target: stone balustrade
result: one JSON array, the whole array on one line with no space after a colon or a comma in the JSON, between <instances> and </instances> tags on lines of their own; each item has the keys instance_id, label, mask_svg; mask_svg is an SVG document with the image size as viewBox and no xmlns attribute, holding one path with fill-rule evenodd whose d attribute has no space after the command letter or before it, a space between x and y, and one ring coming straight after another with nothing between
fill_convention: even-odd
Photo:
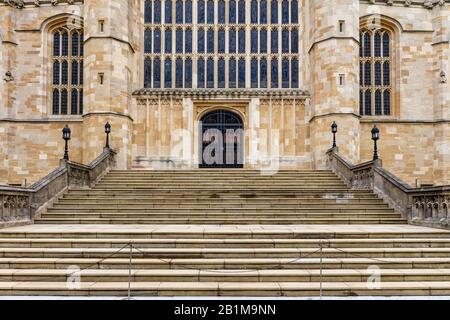
<instances>
[{"instance_id":1,"label":"stone balustrade","mask_svg":"<svg viewBox=\"0 0 450 320\"><path fill-rule=\"evenodd\" d=\"M380 196L412 224L416 224L435 227L450 228L450 186L429 187L419 188L413 188L394 175L383 168L381 160L376 160L356 165L352 164L340 154L338 148L332 148L327 153L327 165L332 170L350 187L357 190L372 190Z\"/></svg>"},{"instance_id":2,"label":"stone balustrade","mask_svg":"<svg viewBox=\"0 0 450 320\"><path fill-rule=\"evenodd\" d=\"M427 221L433 224L438 224L446 227L450 227L450 187L443 187L436 190L427 189L426 191L419 192L412 194L412 218L414 222Z\"/></svg>"},{"instance_id":3,"label":"stone balustrade","mask_svg":"<svg viewBox=\"0 0 450 320\"><path fill-rule=\"evenodd\" d=\"M45 211L49 204L58 197L70 187L93 187L109 170L115 166L115 152L111 149L105 148L101 155L90 164L86 165L70 161L61 160L61 166L39 181L28 188L5 186L0 186L0 228L13 225L31 223L36 216Z\"/></svg>"}]
</instances>

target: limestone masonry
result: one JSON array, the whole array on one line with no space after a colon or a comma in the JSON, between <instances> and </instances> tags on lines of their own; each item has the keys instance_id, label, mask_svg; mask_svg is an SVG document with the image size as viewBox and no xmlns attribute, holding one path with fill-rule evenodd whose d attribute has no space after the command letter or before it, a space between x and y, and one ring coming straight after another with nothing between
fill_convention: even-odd
<instances>
[{"instance_id":1,"label":"limestone masonry","mask_svg":"<svg viewBox=\"0 0 450 320\"><path fill-rule=\"evenodd\" d=\"M450 1L358 0L177 0L136 0L35 1L3 0L0 6L0 184L29 185L39 180L58 166L64 150L62 130L67 123L72 130L69 148L71 160L87 164L100 154L105 144L104 126L107 121L112 125L111 145L117 152L117 169L193 169L198 167L205 138L201 120L219 110L235 115L244 131L242 147L244 169L259 169L274 165L281 169L326 169L326 153L332 142L330 127L334 120L338 124L337 143L341 153L355 164L373 159L373 144L370 132L375 123L380 130L379 152L384 167L411 185L450 185Z\"/></svg>"}]
</instances>

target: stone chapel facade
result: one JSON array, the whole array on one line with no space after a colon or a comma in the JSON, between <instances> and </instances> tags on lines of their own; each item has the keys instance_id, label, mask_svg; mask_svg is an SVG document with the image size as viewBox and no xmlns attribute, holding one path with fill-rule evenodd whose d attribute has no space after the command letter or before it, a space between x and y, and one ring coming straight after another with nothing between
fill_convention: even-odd
<instances>
[{"instance_id":1,"label":"stone chapel facade","mask_svg":"<svg viewBox=\"0 0 450 320\"><path fill-rule=\"evenodd\" d=\"M375 123L381 132L379 151L384 167L410 184L450 185L450 45L450 1L394 0L86 0L2 0L0 5L0 184L28 185L39 180L59 165L64 149L61 130L67 123L72 131L69 147L70 159L87 165L100 154L105 143L104 125L108 121L112 125L111 146L118 152L117 165L119 169L189 169L202 167L202 151L209 139L202 130L203 126L243 129L242 140L233 146L242 150L242 168L259 169L275 164L281 169L326 169L325 153L332 146L330 127L334 120L338 124L337 143L341 153L355 164L372 159L373 149L370 132Z\"/></svg>"}]
</instances>

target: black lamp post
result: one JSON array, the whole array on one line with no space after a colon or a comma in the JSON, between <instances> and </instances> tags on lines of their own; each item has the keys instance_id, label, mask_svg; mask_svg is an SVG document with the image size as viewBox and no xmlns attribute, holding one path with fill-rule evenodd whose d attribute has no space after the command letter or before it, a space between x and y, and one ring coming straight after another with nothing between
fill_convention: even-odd
<instances>
[{"instance_id":1,"label":"black lamp post","mask_svg":"<svg viewBox=\"0 0 450 320\"><path fill-rule=\"evenodd\" d=\"M105 125L106 141L105 149L106 148L110 148L109 141L109 135L111 132L111 126L108 121Z\"/></svg>"},{"instance_id":2,"label":"black lamp post","mask_svg":"<svg viewBox=\"0 0 450 320\"><path fill-rule=\"evenodd\" d=\"M377 128L375 124L371 132L372 136L372 140L374 141L374 153L373 160L378 160L379 158L378 153L377 142L380 138L380 132L378 128Z\"/></svg>"},{"instance_id":3,"label":"black lamp post","mask_svg":"<svg viewBox=\"0 0 450 320\"><path fill-rule=\"evenodd\" d=\"M336 135L338 127L336 123L337 122L333 122L332 126L331 127L333 135L333 143L332 148L336 148L337 147L336 142Z\"/></svg>"},{"instance_id":4,"label":"black lamp post","mask_svg":"<svg viewBox=\"0 0 450 320\"><path fill-rule=\"evenodd\" d=\"M62 130L63 136L64 141L65 139L65 146L64 157L63 159L68 161L69 160L68 147L68 142L71 138L71 130L68 126L66 123L66 125Z\"/></svg>"}]
</instances>

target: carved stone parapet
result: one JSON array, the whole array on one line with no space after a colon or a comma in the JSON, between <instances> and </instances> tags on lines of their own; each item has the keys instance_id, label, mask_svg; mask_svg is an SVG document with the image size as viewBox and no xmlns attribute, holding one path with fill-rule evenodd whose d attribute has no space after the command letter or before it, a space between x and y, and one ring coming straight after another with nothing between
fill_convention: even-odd
<instances>
[{"instance_id":1,"label":"carved stone parapet","mask_svg":"<svg viewBox=\"0 0 450 320\"><path fill-rule=\"evenodd\" d=\"M1 206L0 211L0 222L18 220L22 220L29 219L30 208L31 202L30 200L31 194L27 193L13 193L9 192L7 193L0 193L0 202Z\"/></svg>"},{"instance_id":2,"label":"carved stone parapet","mask_svg":"<svg viewBox=\"0 0 450 320\"><path fill-rule=\"evenodd\" d=\"M413 219L417 220L440 221L450 220L450 193L446 194L441 194L437 193L430 195L415 195L412 197L413 205Z\"/></svg>"},{"instance_id":3,"label":"carved stone parapet","mask_svg":"<svg viewBox=\"0 0 450 320\"><path fill-rule=\"evenodd\" d=\"M411 223L427 226L450 228L450 186L441 186L422 188L412 188L397 177L383 168L380 160L373 161L357 165L354 165L340 155L337 148L332 148L327 153L327 163L328 167L344 180L346 184L354 189L369 189L373 190L406 219Z\"/></svg>"},{"instance_id":4,"label":"carved stone parapet","mask_svg":"<svg viewBox=\"0 0 450 320\"><path fill-rule=\"evenodd\" d=\"M101 155L89 165L85 165L69 161L61 161L61 166L39 181L28 188L13 187L7 186L0 186L0 227L6 223L27 221L30 222L34 219L35 215L45 211L48 206L69 187L93 187L98 180L112 168L115 166L115 152L109 148L105 148Z\"/></svg>"}]
</instances>

